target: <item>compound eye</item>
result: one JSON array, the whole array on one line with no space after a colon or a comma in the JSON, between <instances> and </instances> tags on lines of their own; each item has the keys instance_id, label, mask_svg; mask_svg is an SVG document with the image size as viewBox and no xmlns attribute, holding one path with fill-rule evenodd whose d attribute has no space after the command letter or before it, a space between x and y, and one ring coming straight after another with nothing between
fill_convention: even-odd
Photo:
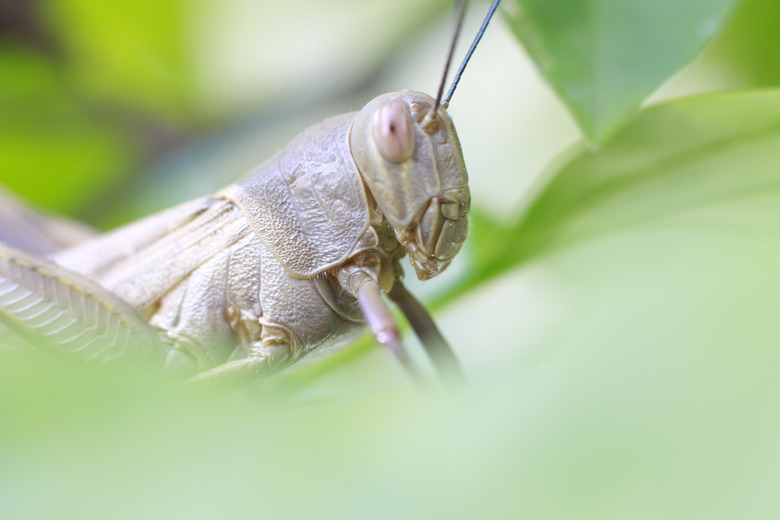
<instances>
[{"instance_id":1,"label":"compound eye","mask_svg":"<svg viewBox=\"0 0 780 520\"><path fill-rule=\"evenodd\" d=\"M414 135L413 122L406 104L399 99L393 99L382 106L375 112L372 123L372 134L378 150L384 159L393 163L402 163L411 157L414 149Z\"/></svg>"}]
</instances>

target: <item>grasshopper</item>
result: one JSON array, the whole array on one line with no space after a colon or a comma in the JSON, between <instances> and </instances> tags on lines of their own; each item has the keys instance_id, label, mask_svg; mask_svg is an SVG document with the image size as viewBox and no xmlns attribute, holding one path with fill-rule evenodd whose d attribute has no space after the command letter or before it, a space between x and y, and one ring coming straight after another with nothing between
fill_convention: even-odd
<instances>
[{"instance_id":1,"label":"grasshopper","mask_svg":"<svg viewBox=\"0 0 780 520\"><path fill-rule=\"evenodd\" d=\"M455 128L446 110L460 76L499 2L494 2L449 91L442 100L444 84L465 7L460 1L459 18L437 99L413 90L381 95L356 112L333 117L304 131L276 156L218 194L197 199L102 235L87 238L72 226L57 224L7 203L0 217L15 233L0 234L0 322L16 335L95 361L154 362L168 372L186 374L205 381L240 381L281 369L350 335L366 323L377 342L391 349L409 370L416 373L400 343L398 327L382 297L383 292L399 305L442 375L459 376L457 360L427 313L402 284L401 259L407 255L419 280L434 277L447 267L465 242L470 198L466 168ZM29 232L8 223L20 217ZM31 244L28 238L37 233L45 236Z\"/></svg>"}]
</instances>

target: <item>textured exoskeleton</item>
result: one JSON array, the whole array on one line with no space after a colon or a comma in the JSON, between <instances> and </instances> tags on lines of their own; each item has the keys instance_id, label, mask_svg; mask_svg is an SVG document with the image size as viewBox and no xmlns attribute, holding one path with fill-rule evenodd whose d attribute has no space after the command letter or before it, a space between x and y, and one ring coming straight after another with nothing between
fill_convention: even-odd
<instances>
[{"instance_id":1,"label":"textured exoskeleton","mask_svg":"<svg viewBox=\"0 0 780 520\"><path fill-rule=\"evenodd\" d=\"M336 116L306 130L276 156L215 196L195 200L52 254L48 259L65 271L93 281L140 312L158 332L168 350L164 364L168 369L203 373L206 378L232 377L278 369L346 337L366 321L379 342L398 349L397 331L379 291L391 292L406 313L399 261L407 253L419 279L428 279L445 269L465 241L470 198L460 144L449 116L431 97L418 92L406 91L376 97L359 112ZM32 327L4 301L0 291L0 308L23 326ZM94 353L90 357L112 357L113 342L104 354Z\"/></svg>"}]
</instances>

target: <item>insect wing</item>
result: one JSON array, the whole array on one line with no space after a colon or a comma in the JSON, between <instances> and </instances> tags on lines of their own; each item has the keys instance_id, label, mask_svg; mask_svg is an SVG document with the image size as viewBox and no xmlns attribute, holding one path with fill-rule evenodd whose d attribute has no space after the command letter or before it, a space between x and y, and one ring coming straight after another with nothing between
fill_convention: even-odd
<instances>
[{"instance_id":1,"label":"insect wing","mask_svg":"<svg viewBox=\"0 0 780 520\"><path fill-rule=\"evenodd\" d=\"M0 188L0 242L11 245L37 255L45 255L81 242L94 235L94 231L87 226L80 223L59 217L55 218L47 216L30 209Z\"/></svg>"},{"instance_id":2,"label":"insect wing","mask_svg":"<svg viewBox=\"0 0 780 520\"><path fill-rule=\"evenodd\" d=\"M240 210L230 202L221 198L207 197L186 203L133 223L71 249L52 256L56 263L97 281L143 312L153 308L161 298L202 264L249 233L249 227Z\"/></svg>"},{"instance_id":3,"label":"insect wing","mask_svg":"<svg viewBox=\"0 0 780 520\"><path fill-rule=\"evenodd\" d=\"M155 331L132 306L120 298L82 276L67 270L48 261L7 245L0 243L0 341L4 341L2 324L12 332L37 346L41 346L75 355L80 358L104 363L117 362L130 366L142 365L162 366L167 349Z\"/></svg>"}]
</instances>

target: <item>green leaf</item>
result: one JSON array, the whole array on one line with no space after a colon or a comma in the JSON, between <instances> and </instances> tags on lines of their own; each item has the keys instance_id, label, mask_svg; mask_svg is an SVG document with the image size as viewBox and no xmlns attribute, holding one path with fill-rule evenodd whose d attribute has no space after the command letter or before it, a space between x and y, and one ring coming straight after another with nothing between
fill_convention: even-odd
<instances>
[{"instance_id":1,"label":"green leaf","mask_svg":"<svg viewBox=\"0 0 780 520\"><path fill-rule=\"evenodd\" d=\"M719 30L736 0L666 0L651 2L640 0L598 0L586 2L575 0L516 0L506 8L512 29L526 47L544 76L572 113L588 139L594 143L601 143L632 114L644 99L667 78L690 61Z\"/></svg>"},{"instance_id":2,"label":"green leaf","mask_svg":"<svg viewBox=\"0 0 780 520\"><path fill-rule=\"evenodd\" d=\"M754 197L760 197L780 189L777 173L780 163L780 90L707 95L648 109L640 114L596 154L583 150L555 174L550 183L530 207L514 233L522 243L517 245L517 252L529 256L538 254L547 247L567 245L607 232L639 225L648 221L706 208L723 206Z\"/></svg>"},{"instance_id":3,"label":"green leaf","mask_svg":"<svg viewBox=\"0 0 780 520\"><path fill-rule=\"evenodd\" d=\"M752 87L765 86L775 86L780 84L780 55L776 50L780 44L780 35L778 34L776 21L780 18L780 3L774 0L742 0L724 30L722 36L716 40L708 53L720 60L718 66L739 74L745 84Z\"/></svg>"},{"instance_id":4,"label":"green leaf","mask_svg":"<svg viewBox=\"0 0 780 520\"><path fill-rule=\"evenodd\" d=\"M728 204L778 189L777 172L780 167L780 123L780 90L767 90L710 94L644 109L597 152L591 152L583 143L572 149L545 174L544 184L525 206L522 218L510 228L479 214L475 220L473 243L478 243L469 272L462 284L443 299L467 290L514 267L543 257L550 252L608 233L694 210Z\"/></svg>"}]
</instances>

